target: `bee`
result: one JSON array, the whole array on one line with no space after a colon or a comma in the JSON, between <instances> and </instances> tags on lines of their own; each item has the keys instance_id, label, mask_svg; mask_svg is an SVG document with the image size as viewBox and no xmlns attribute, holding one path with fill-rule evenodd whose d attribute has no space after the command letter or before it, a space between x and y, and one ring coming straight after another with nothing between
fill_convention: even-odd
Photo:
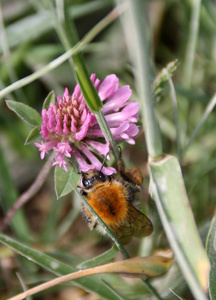
<instances>
[{"instance_id":1,"label":"bee","mask_svg":"<svg viewBox=\"0 0 216 300\"><path fill-rule=\"evenodd\" d=\"M138 168L125 169L121 158L118 162L119 177L105 175L102 171L90 170L87 172L81 172L81 188L80 192L86 199L90 205L104 222L114 233L122 244L127 244L131 241L132 237L142 237L149 236L153 231L153 226L151 222L144 214L134 207L132 203L134 202L136 192L140 191L143 180L142 174ZM82 210L83 214L88 224L90 230L95 229L101 233L106 234L105 230L99 223L97 218L91 212L87 206L83 203Z\"/></svg>"}]
</instances>

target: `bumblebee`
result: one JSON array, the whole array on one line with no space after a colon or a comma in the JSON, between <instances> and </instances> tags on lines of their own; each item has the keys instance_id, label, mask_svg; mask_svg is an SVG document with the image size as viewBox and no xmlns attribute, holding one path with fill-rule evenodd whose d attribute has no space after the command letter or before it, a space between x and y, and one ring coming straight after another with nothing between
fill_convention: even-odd
<instances>
[{"instance_id":1,"label":"bumblebee","mask_svg":"<svg viewBox=\"0 0 216 300\"><path fill-rule=\"evenodd\" d=\"M153 231L153 226L151 222L144 214L134 207L132 203L134 202L136 192L140 191L143 180L142 174L138 168L125 169L121 158L118 162L119 177L105 175L102 171L90 170L87 172L82 172L81 181L81 188L80 192L87 200L90 205L104 222L115 234L122 244L126 244L130 242L133 236L136 237L142 237L149 236ZM105 230L99 223L97 218L91 212L87 206L83 203L82 210L83 214L88 224L90 230L95 229L101 233L106 234Z\"/></svg>"}]
</instances>

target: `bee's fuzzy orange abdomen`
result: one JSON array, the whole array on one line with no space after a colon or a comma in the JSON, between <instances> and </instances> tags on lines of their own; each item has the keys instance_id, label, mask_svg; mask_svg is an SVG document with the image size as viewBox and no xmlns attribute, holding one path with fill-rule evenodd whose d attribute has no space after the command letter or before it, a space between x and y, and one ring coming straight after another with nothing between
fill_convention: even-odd
<instances>
[{"instance_id":1,"label":"bee's fuzzy orange abdomen","mask_svg":"<svg viewBox=\"0 0 216 300\"><path fill-rule=\"evenodd\" d=\"M128 211L128 203L125 196L127 192L126 188L123 185L116 181L117 182L108 182L101 186L97 190L97 186L93 193L88 193L87 199L89 203L97 213L102 220L109 226L117 226L126 218Z\"/></svg>"}]
</instances>

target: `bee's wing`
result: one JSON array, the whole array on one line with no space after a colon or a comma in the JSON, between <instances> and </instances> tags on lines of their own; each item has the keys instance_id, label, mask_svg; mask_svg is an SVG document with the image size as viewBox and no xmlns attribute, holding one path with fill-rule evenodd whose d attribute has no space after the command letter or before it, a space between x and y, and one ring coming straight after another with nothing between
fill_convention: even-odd
<instances>
[{"instance_id":1,"label":"bee's wing","mask_svg":"<svg viewBox=\"0 0 216 300\"><path fill-rule=\"evenodd\" d=\"M120 241L124 244L125 244L129 243L133 236L138 237L142 237L149 236L153 231L153 226L150 220L141 212L135 208L132 204L128 203L129 207L128 208L128 214L124 221L116 227L112 228L111 226L111 228L115 233Z\"/></svg>"},{"instance_id":2,"label":"bee's wing","mask_svg":"<svg viewBox=\"0 0 216 300\"><path fill-rule=\"evenodd\" d=\"M149 236L153 231L153 226L151 222L148 217L146 217L143 213L136 209L133 205L129 203L129 209L127 219L130 224L131 224L132 230L131 234L136 237L142 237Z\"/></svg>"}]
</instances>

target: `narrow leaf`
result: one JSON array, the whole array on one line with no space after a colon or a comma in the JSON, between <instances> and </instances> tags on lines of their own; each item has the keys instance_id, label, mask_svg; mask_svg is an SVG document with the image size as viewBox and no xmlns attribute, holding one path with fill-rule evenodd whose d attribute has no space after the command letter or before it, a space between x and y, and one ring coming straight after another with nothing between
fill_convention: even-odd
<instances>
[{"instance_id":1,"label":"narrow leaf","mask_svg":"<svg viewBox=\"0 0 216 300\"><path fill-rule=\"evenodd\" d=\"M181 269L196 299L207 299L205 295L208 285L207 281L209 269L209 262L198 233L185 188L181 171L178 161L175 157L169 156L168 155L158 161L154 161L150 162L150 168L152 180L153 193L160 216L169 241Z\"/></svg>"},{"instance_id":2,"label":"narrow leaf","mask_svg":"<svg viewBox=\"0 0 216 300\"><path fill-rule=\"evenodd\" d=\"M88 269L83 270L60 277L35 287L10 299L13 300L20 300L28 296L63 283L80 278L91 275L106 273L113 273L125 275L135 277L142 277L143 275L148 276L157 276L163 274L170 266L172 259L167 257L157 256L150 256L148 257L137 257L129 259L108 264ZM119 298L118 293L117 295L115 291L115 295ZM111 293L113 291L110 289Z\"/></svg>"},{"instance_id":3,"label":"narrow leaf","mask_svg":"<svg viewBox=\"0 0 216 300\"><path fill-rule=\"evenodd\" d=\"M27 246L15 240L4 234L0 233L0 241L5 245L14 250L23 256L39 265L54 274L58 276L65 275L78 270L73 267L67 265L58 260L55 259L48 255ZM89 292L91 292L98 295L100 299L108 299L115 300L120 298L104 285L99 279L95 278L90 278L82 278L74 280L73 283L78 286Z\"/></svg>"},{"instance_id":4,"label":"narrow leaf","mask_svg":"<svg viewBox=\"0 0 216 300\"><path fill-rule=\"evenodd\" d=\"M215 215L211 224L208 235L206 244L207 252L211 265L210 275L209 280L209 289L210 299L212 300L216 299L216 215Z\"/></svg>"},{"instance_id":5,"label":"narrow leaf","mask_svg":"<svg viewBox=\"0 0 216 300\"><path fill-rule=\"evenodd\" d=\"M43 108L41 109L48 109L50 105L50 103L55 103L56 99L56 97L54 91L51 91L45 99L43 104Z\"/></svg>"},{"instance_id":6,"label":"narrow leaf","mask_svg":"<svg viewBox=\"0 0 216 300\"><path fill-rule=\"evenodd\" d=\"M11 100L6 100L6 103L9 109L13 111L24 121L33 126L40 126L42 122L40 114L34 109L27 105L20 102L15 101Z\"/></svg>"},{"instance_id":7,"label":"narrow leaf","mask_svg":"<svg viewBox=\"0 0 216 300\"><path fill-rule=\"evenodd\" d=\"M41 137L39 133L41 129L41 127L39 126L35 127L30 131L30 132L26 139L25 144L26 145L36 142L38 142Z\"/></svg>"},{"instance_id":8,"label":"narrow leaf","mask_svg":"<svg viewBox=\"0 0 216 300\"><path fill-rule=\"evenodd\" d=\"M70 167L68 168L68 172L65 171L61 168L57 166L56 165L55 172L55 190L57 198L59 199L59 198L64 196L71 192L77 185L79 180L80 175L79 175L74 171L72 167Z\"/></svg>"},{"instance_id":9,"label":"narrow leaf","mask_svg":"<svg viewBox=\"0 0 216 300\"><path fill-rule=\"evenodd\" d=\"M119 250L115 244L114 244L112 248L94 258L90 260L86 261L78 266L79 269L84 269L97 266L105 263L109 261L115 257L119 251Z\"/></svg>"}]
</instances>

